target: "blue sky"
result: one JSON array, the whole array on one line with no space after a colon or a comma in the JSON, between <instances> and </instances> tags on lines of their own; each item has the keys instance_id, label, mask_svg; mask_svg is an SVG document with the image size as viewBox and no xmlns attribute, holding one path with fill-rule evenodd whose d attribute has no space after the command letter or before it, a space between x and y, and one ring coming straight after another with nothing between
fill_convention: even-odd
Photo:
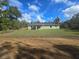
<instances>
[{"instance_id":1,"label":"blue sky","mask_svg":"<svg viewBox=\"0 0 79 59\"><path fill-rule=\"evenodd\" d=\"M53 21L57 16L60 17L61 20L64 21L70 19L74 14L79 13L79 0L9 0L10 5L15 6L17 7L20 12L21 12L22 16L22 17L18 19L22 20L26 20L27 22L36 21L44 22L47 21L45 22L49 21Z\"/></svg>"}]
</instances>

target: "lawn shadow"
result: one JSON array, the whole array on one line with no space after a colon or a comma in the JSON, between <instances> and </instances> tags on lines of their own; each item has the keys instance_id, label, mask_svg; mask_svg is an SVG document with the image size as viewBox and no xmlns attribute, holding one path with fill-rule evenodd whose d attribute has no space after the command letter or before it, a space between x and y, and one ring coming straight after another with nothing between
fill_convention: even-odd
<instances>
[{"instance_id":1,"label":"lawn shadow","mask_svg":"<svg viewBox=\"0 0 79 59\"><path fill-rule=\"evenodd\" d=\"M70 54L72 57L72 59L79 59L79 46L66 45L56 45L53 47L57 48L57 49Z\"/></svg>"},{"instance_id":2,"label":"lawn shadow","mask_svg":"<svg viewBox=\"0 0 79 59\"><path fill-rule=\"evenodd\" d=\"M53 59L53 53L42 48L34 48L21 46L18 46L18 54L16 54L16 59Z\"/></svg>"},{"instance_id":3,"label":"lawn shadow","mask_svg":"<svg viewBox=\"0 0 79 59\"><path fill-rule=\"evenodd\" d=\"M47 48L48 49L44 48L35 48L29 45L25 44L21 42L14 43L14 46L13 43L9 42L5 42L1 44L0 45L0 59L79 59L79 47L75 46L77 47L69 45L54 45L53 48L51 46L51 50ZM66 55L60 52L61 51L69 54L71 55ZM56 49L55 50L55 51L52 50Z\"/></svg>"},{"instance_id":4,"label":"lawn shadow","mask_svg":"<svg viewBox=\"0 0 79 59\"><path fill-rule=\"evenodd\" d=\"M58 51L60 50L56 50L56 52L54 51L52 51L54 48L55 47L51 48L51 51L49 49L37 48L33 48L19 45L17 46L18 48L18 54L16 54L16 59L72 59L71 56L66 55L60 52Z\"/></svg>"},{"instance_id":5,"label":"lawn shadow","mask_svg":"<svg viewBox=\"0 0 79 59\"><path fill-rule=\"evenodd\" d=\"M0 59L12 59L10 58L11 50L14 48L12 47L10 42L5 42L1 44L0 47Z\"/></svg>"}]
</instances>

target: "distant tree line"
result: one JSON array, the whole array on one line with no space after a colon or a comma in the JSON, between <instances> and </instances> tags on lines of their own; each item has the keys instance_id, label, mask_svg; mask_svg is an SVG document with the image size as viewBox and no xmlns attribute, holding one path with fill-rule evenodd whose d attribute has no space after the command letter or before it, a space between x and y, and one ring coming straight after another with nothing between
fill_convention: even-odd
<instances>
[{"instance_id":1,"label":"distant tree line","mask_svg":"<svg viewBox=\"0 0 79 59\"><path fill-rule=\"evenodd\" d=\"M0 31L5 30L13 30L18 29L24 27L28 26L27 25L27 22L25 20L21 21L18 20L19 17L21 17L21 14L17 8L17 7L10 6L8 2L8 0L0 0ZM5 5L6 9L4 10L2 9Z\"/></svg>"},{"instance_id":2,"label":"distant tree line","mask_svg":"<svg viewBox=\"0 0 79 59\"><path fill-rule=\"evenodd\" d=\"M79 30L79 13L77 14L75 14L71 19L66 21L62 23L61 24L61 28L64 28L74 30Z\"/></svg>"}]
</instances>

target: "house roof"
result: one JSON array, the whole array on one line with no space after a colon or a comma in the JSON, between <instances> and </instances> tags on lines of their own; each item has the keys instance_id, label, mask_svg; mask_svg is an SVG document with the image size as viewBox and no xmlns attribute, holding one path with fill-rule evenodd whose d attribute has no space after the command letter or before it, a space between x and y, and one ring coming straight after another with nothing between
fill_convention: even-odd
<instances>
[{"instance_id":1,"label":"house roof","mask_svg":"<svg viewBox=\"0 0 79 59\"><path fill-rule=\"evenodd\" d=\"M58 25L53 23L53 22L31 22L33 23L28 23L28 26L39 26L37 25L42 26L55 26Z\"/></svg>"}]
</instances>

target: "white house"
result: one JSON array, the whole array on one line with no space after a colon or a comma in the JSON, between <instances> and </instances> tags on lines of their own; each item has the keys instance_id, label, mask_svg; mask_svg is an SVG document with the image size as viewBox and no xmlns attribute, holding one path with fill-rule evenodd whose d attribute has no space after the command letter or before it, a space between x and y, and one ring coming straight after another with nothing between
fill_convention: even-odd
<instances>
[{"instance_id":1,"label":"white house","mask_svg":"<svg viewBox=\"0 0 79 59\"><path fill-rule=\"evenodd\" d=\"M33 30L34 29L35 30L39 29L37 30L44 29L60 29L60 26L56 24L55 24L52 22L43 22L45 23L37 22L31 22L33 23L28 23L28 29Z\"/></svg>"}]
</instances>

